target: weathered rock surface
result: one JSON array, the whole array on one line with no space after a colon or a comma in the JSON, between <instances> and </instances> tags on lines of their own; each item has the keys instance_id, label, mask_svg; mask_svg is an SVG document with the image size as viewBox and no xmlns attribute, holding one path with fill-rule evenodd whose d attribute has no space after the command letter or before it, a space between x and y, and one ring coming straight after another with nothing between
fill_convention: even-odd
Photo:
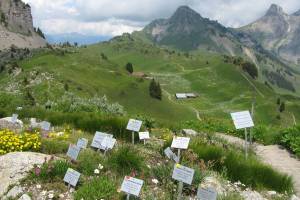
<instances>
[{"instance_id":1,"label":"weathered rock surface","mask_svg":"<svg viewBox=\"0 0 300 200\"><path fill-rule=\"evenodd\" d=\"M20 186L15 186L11 189L10 189L3 199L15 198L19 195L23 193L23 188Z\"/></svg>"},{"instance_id":2,"label":"weathered rock surface","mask_svg":"<svg viewBox=\"0 0 300 200\"><path fill-rule=\"evenodd\" d=\"M7 191L9 186L13 184L17 184L21 179L25 178L29 171L32 170L35 164L40 165L44 163L45 159L49 160L51 156L47 155L38 153L30 152L14 152L1 156L0 157L0 197L4 195Z\"/></svg>"},{"instance_id":3,"label":"weathered rock surface","mask_svg":"<svg viewBox=\"0 0 300 200\"><path fill-rule=\"evenodd\" d=\"M300 20L299 11L295 13L290 15L286 14L280 6L273 4L268 11L263 17L252 23L244 27L240 28L241 31L250 35L254 39L260 43L265 49L270 50L278 54L282 58L296 64L300 64L300 30L299 26L300 24Z\"/></svg>"},{"instance_id":4,"label":"weathered rock surface","mask_svg":"<svg viewBox=\"0 0 300 200\"><path fill-rule=\"evenodd\" d=\"M31 200L30 196L26 194L24 194L17 200Z\"/></svg>"},{"instance_id":5,"label":"weathered rock surface","mask_svg":"<svg viewBox=\"0 0 300 200\"><path fill-rule=\"evenodd\" d=\"M0 50L9 48L14 45L20 48L35 48L42 47L46 45L46 40L36 33L34 29L33 24L31 12L31 7L27 4L24 3L20 0L1 0L0 3Z\"/></svg>"},{"instance_id":6,"label":"weathered rock surface","mask_svg":"<svg viewBox=\"0 0 300 200\"><path fill-rule=\"evenodd\" d=\"M23 125L23 122L20 120L15 121L17 122L12 122L12 118L10 117L6 117L8 118L4 118L0 119L0 129L7 129L11 130L22 129Z\"/></svg>"}]
</instances>

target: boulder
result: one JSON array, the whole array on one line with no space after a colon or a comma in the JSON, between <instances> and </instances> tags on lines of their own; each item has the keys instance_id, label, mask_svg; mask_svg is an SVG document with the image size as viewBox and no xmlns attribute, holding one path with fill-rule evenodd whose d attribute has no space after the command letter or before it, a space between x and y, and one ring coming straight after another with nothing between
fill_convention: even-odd
<instances>
[{"instance_id":1,"label":"boulder","mask_svg":"<svg viewBox=\"0 0 300 200\"><path fill-rule=\"evenodd\" d=\"M15 186L11 189L10 189L3 199L9 199L13 198L14 199L18 196L23 193L23 188L19 186Z\"/></svg>"},{"instance_id":2,"label":"boulder","mask_svg":"<svg viewBox=\"0 0 300 200\"><path fill-rule=\"evenodd\" d=\"M6 129L13 130L22 129L23 127L23 123L22 121L17 119L16 122L13 122L12 117L8 117L0 119L0 129Z\"/></svg>"},{"instance_id":3,"label":"boulder","mask_svg":"<svg viewBox=\"0 0 300 200\"><path fill-rule=\"evenodd\" d=\"M17 184L19 181L27 176L29 171L33 169L34 165L41 165L46 161L44 160L48 160L52 157L51 156L43 154L31 152L12 152L14 153L10 153L0 156L0 199L5 193L8 189L10 185Z\"/></svg>"},{"instance_id":4,"label":"boulder","mask_svg":"<svg viewBox=\"0 0 300 200\"><path fill-rule=\"evenodd\" d=\"M17 200L31 200L31 197L29 195L25 194L24 194Z\"/></svg>"},{"instance_id":5,"label":"boulder","mask_svg":"<svg viewBox=\"0 0 300 200\"><path fill-rule=\"evenodd\" d=\"M184 129L183 128L182 133L189 136L196 136L198 134L195 130L189 129Z\"/></svg>"},{"instance_id":6,"label":"boulder","mask_svg":"<svg viewBox=\"0 0 300 200\"><path fill-rule=\"evenodd\" d=\"M300 200L300 198L295 195L292 195L291 200Z\"/></svg>"}]
</instances>

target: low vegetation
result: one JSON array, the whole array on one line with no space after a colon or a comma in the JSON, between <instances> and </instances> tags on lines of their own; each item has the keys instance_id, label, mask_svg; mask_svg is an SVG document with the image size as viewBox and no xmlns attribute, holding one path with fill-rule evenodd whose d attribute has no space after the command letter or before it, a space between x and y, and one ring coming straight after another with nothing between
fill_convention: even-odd
<instances>
[{"instance_id":1,"label":"low vegetation","mask_svg":"<svg viewBox=\"0 0 300 200\"><path fill-rule=\"evenodd\" d=\"M98 178L98 177L93 179L83 186L77 191L76 192L74 196L75 198L75 200L88 199L109 199L113 200L118 198L116 198L117 187L116 187L114 182L108 177L102 177Z\"/></svg>"},{"instance_id":2,"label":"low vegetation","mask_svg":"<svg viewBox=\"0 0 300 200\"><path fill-rule=\"evenodd\" d=\"M137 175L141 173L145 167L145 165L143 159L139 154L137 150L131 146L126 145L121 147L117 150L113 152L108 161L115 172L120 174L123 175L129 174L133 173L133 174Z\"/></svg>"},{"instance_id":3,"label":"low vegetation","mask_svg":"<svg viewBox=\"0 0 300 200\"><path fill-rule=\"evenodd\" d=\"M257 188L266 188L270 190L275 190L282 193L287 192L292 192L293 188L292 178L277 172L269 166L263 164L259 161L253 156L251 156L246 160L242 152L231 150L227 150L220 146L213 146L209 145L201 139L197 139L192 143L191 148L197 155L199 159L202 159L206 162L212 162L212 168L220 172L224 172L228 178L232 181L240 181L245 184L252 187Z\"/></svg>"},{"instance_id":4,"label":"low vegetation","mask_svg":"<svg viewBox=\"0 0 300 200\"><path fill-rule=\"evenodd\" d=\"M300 157L300 126L296 126L291 128L290 128L282 131L282 135L281 144L294 153L299 157Z\"/></svg>"}]
</instances>

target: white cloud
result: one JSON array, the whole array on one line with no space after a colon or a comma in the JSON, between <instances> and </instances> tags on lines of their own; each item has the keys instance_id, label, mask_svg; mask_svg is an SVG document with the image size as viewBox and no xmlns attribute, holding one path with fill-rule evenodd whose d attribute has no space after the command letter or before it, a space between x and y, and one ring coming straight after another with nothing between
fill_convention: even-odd
<instances>
[{"instance_id":1,"label":"white cloud","mask_svg":"<svg viewBox=\"0 0 300 200\"><path fill-rule=\"evenodd\" d=\"M165 18L171 16L178 6L186 4L197 11L203 16L215 20L217 20L225 26L238 27L251 22L263 15L272 3L276 3L283 7L286 12L291 13L300 9L300 0L220 0L126 0L58 0L22 0L30 4L32 8L35 25L41 27L45 33L64 33L77 32L85 34L93 34L116 35L125 32L130 32L141 29L147 23L157 18Z\"/></svg>"},{"instance_id":2,"label":"white cloud","mask_svg":"<svg viewBox=\"0 0 300 200\"><path fill-rule=\"evenodd\" d=\"M111 19L103 21L97 22L83 22L71 19L50 19L48 20L44 20L41 22L41 26L42 30L47 30L47 32L52 34L71 33L75 32L78 33L85 35L86 34L92 35L115 36L120 35L123 33L130 33L134 31L135 30L139 30L143 28L141 27L127 24L129 23L123 20Z\"/></svg>"}]
</instances>

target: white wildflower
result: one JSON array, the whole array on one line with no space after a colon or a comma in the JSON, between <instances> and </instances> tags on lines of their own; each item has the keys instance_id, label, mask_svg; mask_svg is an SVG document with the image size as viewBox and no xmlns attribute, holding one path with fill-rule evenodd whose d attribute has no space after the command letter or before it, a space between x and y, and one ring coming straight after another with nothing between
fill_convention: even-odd
<instances>
[{"instance_id":1,"label":"white wildflower","mask_svg":"<svg viewBox=\"0 0 300 200\"><path fill-rule=\"evenodd\" d=\"M100 173L99 169L95 169L94 172L94 174L99 174Z\"/></svg>"},{"instance_id":2,"label":"white wildflower","mask_svg":"<svg viewBox=\"0 0 300 200\"><path fill-rule=\"evenodd\" d=\"M157 184L160 182L156 179L152 179L152 183Z\"/></svg>"}]
</instances>

